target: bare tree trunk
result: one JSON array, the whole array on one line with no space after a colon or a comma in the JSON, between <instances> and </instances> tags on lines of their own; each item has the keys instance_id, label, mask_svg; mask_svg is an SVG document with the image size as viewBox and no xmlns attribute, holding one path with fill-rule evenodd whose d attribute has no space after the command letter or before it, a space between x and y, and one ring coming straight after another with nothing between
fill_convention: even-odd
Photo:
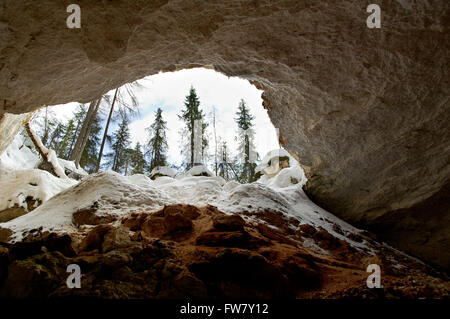
<instances>
[{"instance_id":1,"label":"bare tree trunk","mask_svg":"<svg viewBox=\"0 0 450 319\"><path fill-rule=\"evenodd\" d=\"M192 130L190 140L191 144L190 145L191 155L191 159L189 169L193 167L194 165L194 122L193 118L191 118L191 126Z\"/></svg>"},{"instance_id":2,"label":"bare tree trunk","mask_svg":"<svg viewBox=\"0 0 450 319\"><path fill-rule=\"evenodd\" d=\"M127 176L129 161L129 159L127 155L125 170L124 175Z\"/></svg>"},{"instance_id":3,"label":"bare tree trunk","mask_svg":"<svg viewBox=\"0 0 450 319\"><path fill-rule=\"evenodd\" d=\"M116 101L117 95L119 88L117 88L115 92L111 107L109 115L107 121L102 142L96 167L95 172L98 172L100 165L104 147L106 139L109 126L113 112L114 108L114 105Z\"/></svg>"},{"instance_id":4,"label":"bare tree trunk","mask_svg":"<svg viewBox=\"0 0 450 319\"><path fill-rule=\"evenodd\" d=\"M76 167L79 168L79 162L85 146L87 139L89 135L92 122L96 115L102 98L100 98L91 102L85 119L82 126L73 150L69 159L75 161Z\"/></svg>"},{"instance_id":5,"label":"bare tree trunk","mask_svg":"<svg viewBox=\"0 0 450 319\"><path fill-rule=\"evenodd\" d=\"M217 152L217 143L216 126L216 114L215 107L213 107L213 125L214 131L215 149L215 174L217 177L218 171Z\"/></svg>"},{"instance_id":6,"label":"bare tree trunk","mask_svg":"<svg viewBox=\"0 0 450 319\"><path fill-rule=\"evenodd\" d=\"M47 144L48 134L48 107L45 107L45 116L44 129L44 133L42 141L44 144L45 145L49 145Z\"/></svg>"},{"instance_id":7,"label":"bare tree trunk","mask_svg":"<svg viewBox=\"0 0 450 319\"><path fill-rule=\"evenodd\" d=\"M72 154L74 151L74 145L76 141L75 142L75 138L74 138L71 143L71 144L69 148L69 159L71 158ZM75 135L76 137L79 129L80 123L80 122L78 121L75 131Z\"/></svg>"},{"instance_id":8,"label":"bare tree trunk","mask_svg":"<svg viewBox=\"0 0 450 319\"><path fill-rule=\"evenodd\" d=\"M75 158L75 163L78 169L80 161L88 140L89 138L90 132L92 128L92 122L94 121L95 117L97 114L100 106L101 98L98 101L94 114L91 119L91 121L85 134L83 140L81 147L79 151L76 160Z\"/></svg>"},{"instance_id":9,"label":"bare tree trunk","mask_svg":"<svg viewBox=\"0 0 450 319\"><path fill-rule=\"evenodd\" d=\"M39 138L34 132L30 126L28 121L25 125L26 130L33 143L41 156L44 162L50 165L53 175L62 178L68 178L65 174L64 169L62 168L57 160L56 153L52 150L45 147L42 142Z\"/></svg>"}]
</instances>

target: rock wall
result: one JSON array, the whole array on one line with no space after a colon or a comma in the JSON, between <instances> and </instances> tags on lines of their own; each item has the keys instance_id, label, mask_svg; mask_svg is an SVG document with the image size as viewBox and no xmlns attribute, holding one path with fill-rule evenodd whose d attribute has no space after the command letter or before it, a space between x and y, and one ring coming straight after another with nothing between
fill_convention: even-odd
<instances>
[{"instance_id":1,"label":"rock wall","mask_svg":"<svg viewBox=\"0 0 450 319\"><path fill-rule=\"evenodd\" d=\"M28 121L31 117L31 113L18 114L0 113L0 154L6 149L13 140L16 135L19 131L23 124Z\"/></svg>"},{"instance_id":2,"label":"rock wall","mask_svg":"<svg viewBox=\"0 0 450 319\"><path fill-rule=\"evenodd\" d=\"M303 163L310 179L305 189L313 199L337 215L365 227L390 212L420 206L429 219L440 220L422 204L448 184L450 173L449 85L450 13L448 0L424 1L377 1L382 11L382 29L369 29L366 25L368 1L352 0L340 1L290 0L268 1L132 1L118 0L113 2L81 0L81 29L66 28L66 6L74 1L25 1L5 0L0 5L0 112L22 113L31 111L42 105L51 105L73 101L88 102L115 87L154 73L198 66L210 67L229 76L239 76L247 79L264 91L264 103L275 126L279 127L285 147ZM436 254L432 248L416 250L414 244L408 251L427 259ZM447 251L443 264L448 267L450 256ZM447 223L438 226L442 229L450 229ZM395 241L408 241L408 235ZM444 240L448 245L449 239L447 234Z\"/></svg>"}]
</instances>

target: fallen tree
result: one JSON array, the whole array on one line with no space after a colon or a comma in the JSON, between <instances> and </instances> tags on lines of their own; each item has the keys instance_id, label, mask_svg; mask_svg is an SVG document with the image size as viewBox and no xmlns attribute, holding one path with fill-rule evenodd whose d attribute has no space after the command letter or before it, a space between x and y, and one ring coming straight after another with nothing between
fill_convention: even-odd
<instances>
[{"instance_id":1,"label":"fallen tree","mask_svg":"<svg viewBox=\"0 0 450 319\"><path fill-rule=\"evenodd\" d=\"M25 123L25 128L34 145L43 159L44 163L48 164L51 169L51 173L56 176L60 178L68 178L65 173L63 169L57 159L55 151L47 148L43 144L40 138L36 134L31 127L29 122Z\"/></svg>"}]
</instances>

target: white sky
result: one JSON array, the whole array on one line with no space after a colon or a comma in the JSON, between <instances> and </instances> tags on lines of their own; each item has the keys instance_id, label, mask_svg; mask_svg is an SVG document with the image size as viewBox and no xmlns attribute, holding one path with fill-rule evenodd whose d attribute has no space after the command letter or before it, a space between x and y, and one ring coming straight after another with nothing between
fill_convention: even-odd
<instances>
[{"instance_id":1,"label":"white sky","mask_svg":"<svg viewBox=\"0 0 450 319\"><path fill-rule=\"evenodd\" d=\"M278 144L275 129L269 119L266 111L262 106L261 91L257 89L246 80L235 77L228 77L209 69L197 68L174 72L162 73L144 78L139 81L145 88L136 92L140 105L140 117L136 119L129 125L133 147L136 142L145 144L148 137L145 128L151 125L154 119L154 114L157 108L161 107L163 111L163 118L167 121L168 157L169 162L179 165L182 159L180 153L180 136L179 131L184 124L177 118L184 106L184 100L191 86L195 88L200 101L200 106L208 116L213 106L216 106L216 125L217 135L227 142L229 148L235 154L237 147L235 140L237 129L234 119L241 97L245 100L250 111L255 118L255 147L261 158L269 151L278 148ZM76 107L77 103L70 103L62 107L51 108L59 118L67 118ZM211 137L209 154L214 154L214 144L212 124L209 125L209 132ZM110 135L115 128L115 124L108 129Z\"/></svg>"}]
</instances>

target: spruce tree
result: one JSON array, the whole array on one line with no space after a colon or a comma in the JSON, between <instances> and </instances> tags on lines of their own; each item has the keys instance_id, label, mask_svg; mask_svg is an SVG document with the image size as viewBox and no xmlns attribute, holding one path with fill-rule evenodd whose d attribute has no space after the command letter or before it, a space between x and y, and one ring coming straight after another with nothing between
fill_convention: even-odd
<instances>
[{"instance_id":1,"label":"spruce tree","mask_svg":"<svg viewBox=\"0 0 450 319\"><path fill-rule=\"evenodd\" d=\"M162 109L159 107L155 113L155 119L153 123L147 128L149 134L149 138L147 144L147 155L149 159L149 165L148 169L150 173L155 166L165 166L167 163L167 157L166 153L168 148L166 136L167 124L164 120L162 116Z\"/></svg>"},{"instance_id":2,"label":"spruce tree","mask_svg":"<svg viewBox=\"0 0 450 319\"><path fill-rule=\"evenodd\" d=\"M255 152L253 137L254 134L253 125L254 116L251 115L245 102L242 98L238 107L238 111L236 112L237 118L235 118L238 128L238 134L237 139L239 143L238 149L238 153L241 154L240 167L239 174L238 178L240 182L245 183L250 183L255 181L255 172L256 164L255 162L257 155Z\"/></svg>"},{"instance_id":3,"label":"spruce tree","mask_svg":"<svg viewBox=\"0 0 450 319\"><path fill-rule=\"evenodd\" d=\"M203 112L200 108L200 102L195 90L192 86L189 93L190 94L186 96L184 104L185 108L179 116L179 118L185 122L185 127L182 133L182 137L188 140L182 151L185 157L185 167L190 168L197 164L201 164L196 162L202 162L206 156L206 150L208 146L208 141L206 137L206 129L208 125L204 120L205 116ZM196 120L200 124L199 128L196 128Z\"/></svg>"},{"instance_id":4,"label":"spruce tree","mask_svg":"<svg viewBox=\"0 0 450 319\"><path fill-rule=\"evenodd\" d=\"M62 136L60 140L60 142L56 150L57 154L59 158L67 159L70 153L70 148L71 142L74 138L74 133L75 129L74 120L70 119L67 124L63 125L61 130L62 132Z\"/></svg>"},{"instance_id":5,"label":"spruce tree","mask_svg":"<svg viewBox=\"0 0 450 319\"><path fill-rule=\"evenodd\" d=\"M67 159L69 159L72 153L76 141L80 131L82 127L82 125L86 116L87 110L84 104L79 104L77 109L74 113L73 115L74 129L72 136L71 134L69 150L68 152Z\"/></svg>"},{"instance_id":6,"label":"spruce tree","mask_svg":"<svg viewBox=\"0 0 450 319\"><path fill-rule=\"evenodd\" d=\"M55 150L56 151L58 155L58 150L63 133L64 127L65 126L61 123L59 122L55 122L56 126L51 132L48 140L46 146L51 149Z\"/></svg>"},{"instance_id":7,"label":"spruce tree","mask_svg":"<svg viewBox=\"0 0 450 319\"><path fill-rule=\"evenodd\" d=\"M131 161L131 174L144 174L144 171L146 164L143 153L141 149L141 146L139 142L137 142L135 148L132 150L130 159Z\"/></svg>"},{"instance_id":8,"label":"spruce tree","mask_svg":"<svg viewBox=\"0 0 450 319\"><path fill-rule=\"evenodd\" d=\"M122 115L122 120L117 129L113 134L111 138L111 147L113 151L107 155L109 159L108 166L110 166L112 170L117 172L122 173L125 167L128 153L125 151L128 149L131 142L130 139L130 134L128 126L128 120L126 115Z\"/></svg>"}]
</instances>

